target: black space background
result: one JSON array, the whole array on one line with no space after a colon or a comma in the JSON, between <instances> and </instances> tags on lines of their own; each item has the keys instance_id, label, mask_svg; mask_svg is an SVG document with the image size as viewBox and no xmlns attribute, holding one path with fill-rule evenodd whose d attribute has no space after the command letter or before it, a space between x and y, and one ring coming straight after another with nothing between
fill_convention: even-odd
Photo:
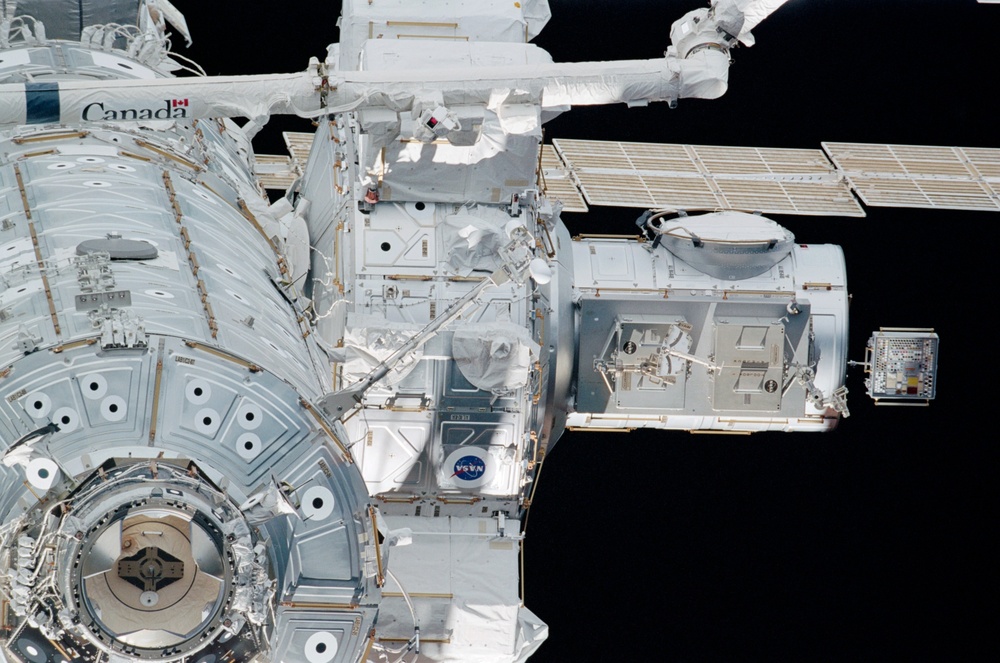
<instances>
[{"instance_id":1,"label":"black space background","mask_svg":"<svg viewBox=\"0 0 1000 663\"><path fill-rule=\"evenodd\" d=\"M998 660L997 473L998 271L996 213L869 209L866 219L773 217L791 229L801 243L838 243L845 249L851 295L851 359L863 359L865 340L877 326L935 327L942 340L938 397L929 408L874 408L865 394L860 368L849 373L851 415L833 434L760 434L749 437L697 436L675 432L564 435L545 463L526 527L526 605L550 625L550 637L531 661L961 661ZM546 139L561 137L818 149L822 140L1000 147L997 51L1000 7L961 0L793 0L756 29L757 46L735 50L728 94L716 101L683 100L679 106L577 108L546 125ZM338 38L339 3L294 0L265 4L173 0L188 18L195 46L180 50L213 74L297 72ZM670 23L702 0L550 0L554 18L536 41L559 61L659 57L668 44ZM596 209L585 215L565 215L571 232L631 233L637 210ZM280 130L310 130L302 120L275 119L254 142L260 153L284 153Z\"/></svg>"}]
</instances>

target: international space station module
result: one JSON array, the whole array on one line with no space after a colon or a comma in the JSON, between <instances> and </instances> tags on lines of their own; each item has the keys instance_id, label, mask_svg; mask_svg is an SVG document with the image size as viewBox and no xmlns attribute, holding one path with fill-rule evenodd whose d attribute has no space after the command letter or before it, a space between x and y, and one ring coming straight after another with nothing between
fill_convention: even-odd
<instances>
[{"instance_id":1,"label":"international space station module","mask_svg":"<svg viewBox=\"0 0 1000 663\"><path fill-rule=\"evenodd\" d=\"M25 663L435 661L524 661L544 642L547 627L520 601L519 566L522 525L542 460L564 431L645 428L728 431L828 431L846 414L848 297L843 255L836 245L804 245L761 212L849 213L837 167L786 163L797 179L786 202L720 202L725 176L707 198L679 191L645 203L632 237L570 236L560 213L583 203L581 182L620 177L625 160L637 177L657 168L639 153L578 140L542 146L542 123L575 105L711 99L725 92L730 46L752 43L751 29L781 1L717 0L674 23L669 51L658 60L559 64L530 42L549 18L547 0L514 3L345 0L338 43L300 74L207 77L171 48L169 26L186 38L185 18L168 0L27 1L3 3L0 48L0 660ZM932 330L876 331L864 363L875 398L925 403L934 397L938 338ZM292 159L255 155L251 141L273 113L313 118L314 134L285 134ZM598 184L592 184L587 199L601 205Z\"/></svg>"}]
</instances>

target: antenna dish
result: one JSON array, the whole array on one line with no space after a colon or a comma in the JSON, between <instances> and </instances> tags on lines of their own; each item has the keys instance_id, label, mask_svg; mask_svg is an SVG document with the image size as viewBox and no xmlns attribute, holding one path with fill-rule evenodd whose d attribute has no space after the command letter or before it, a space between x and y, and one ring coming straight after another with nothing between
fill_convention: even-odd
<instances>
[{"instance_id":1,"label":"antenna dish","mask_svg":"<svg viewBox=\"0 0 1000 663\"><path fill-rule=\"evenodd\" d=\"M535 258L530 261L529 268L529 272L532 279L539 285L543 285L549 283L552 277L552 270L548 263L543 258Z\"/></svg>"}]
</instances>

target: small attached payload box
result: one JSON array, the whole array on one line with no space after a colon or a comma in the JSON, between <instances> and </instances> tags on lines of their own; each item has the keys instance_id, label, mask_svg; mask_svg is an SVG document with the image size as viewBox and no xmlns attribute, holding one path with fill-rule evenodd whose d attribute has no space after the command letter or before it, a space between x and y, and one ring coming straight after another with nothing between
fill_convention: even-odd
<instances>
[{"instance_id":1,"label":"small attached payload box","mask_svg":"<svg viewBox=\"0 0 1000 663\"><path fill-rule=\"evenodd\" d=\"M879 328L868 341L864 365L868 376L865 380L868 393L877 403L884 400L894 404L928 405L935 396L939 338L933 329L891 328Z\"/></svg>"}]
</instances>

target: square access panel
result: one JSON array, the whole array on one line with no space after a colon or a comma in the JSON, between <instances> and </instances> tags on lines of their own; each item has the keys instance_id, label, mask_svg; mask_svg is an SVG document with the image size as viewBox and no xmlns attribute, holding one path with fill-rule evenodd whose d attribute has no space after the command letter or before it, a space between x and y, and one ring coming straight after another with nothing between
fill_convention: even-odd
<instances>
[{"instance_id":1,"label":"square access panel","mask_svg":"<svg viewBox=\"0 0 1000 663\"><path fill-rule=\"evenodd\" d=\"M776 412L780 410L782 396L781 389L784 367L784 327L780 321L763 318L730 318L727 322L717 320L715 326L715 350L718 367L713 396L713 406L716 411L724 410L748 412Z\"/></svg>"}]
</instances>

